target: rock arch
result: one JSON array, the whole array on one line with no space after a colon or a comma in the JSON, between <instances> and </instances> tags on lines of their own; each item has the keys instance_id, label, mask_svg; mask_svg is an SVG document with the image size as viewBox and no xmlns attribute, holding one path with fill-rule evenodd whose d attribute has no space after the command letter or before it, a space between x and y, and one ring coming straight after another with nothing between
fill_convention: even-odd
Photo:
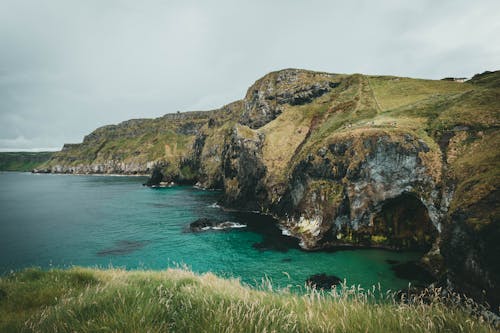
<instances>
[{"instance_id":1,"label":"rock arch","mask_svg":"<svg viewBox=\"0 0 500 333\"><path fill-rule=\"evenodd\" d=\"M370 225L372 229L372 234L371 239L376 241L383 242L387 246L397 248L405 248L418 249L428 251L436 239L438 232L431 220L427 207L414 193L404 192L402 194L384 201L375 209L371 216Z\"/></svg>"},{"instance_id":2,"label":"rock arch","mask_svg":"<svg viewBox=\"0 0 500 333\"><path fill-rule=\"evenodd\" d=\"M388 135L359 137L332 144L300 164L295 170L291 182L289 202L293 205L295 214L285 222L294 234L301 238L303 247L307 249L346 245L377 246L395 248L430 247L440 231L442 218L446 211L447 204L443 197L440 180L436 179L433 168L441 168L440 163L430 164L428 153L432 153L424 141L406 134L395 138ZM399 219L395 220L388 215L397 215ZM336 149L342 144L346 149Z\"/></svg>"}]
</instances>

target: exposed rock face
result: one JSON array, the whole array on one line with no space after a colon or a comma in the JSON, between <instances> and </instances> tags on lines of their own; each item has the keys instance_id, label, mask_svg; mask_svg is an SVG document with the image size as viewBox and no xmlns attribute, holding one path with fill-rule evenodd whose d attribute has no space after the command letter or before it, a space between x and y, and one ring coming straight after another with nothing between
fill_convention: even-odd
<instances>
[{"instance_id":1,"label":"exposed rock face","mask_svg":"<svg viewBox=\"0 0 500 333\"><path fill-rule=\"evenodd\" d=\"M303 241L302 247L313 249L327 245L337 245L360 244L393 247L405 247L403 243L408 242L414 237L417 230L424 229L427 237L434 233L429 225L418 225L405 236L396 234L399 226L395 225L389 232L384 224L377 225L377 217L387 202L400 196L410 194L422 202L435 229L440 230L441 213L440 194L436 189L437 185L421 156L430 150L424 143L408 135L396 139L378 134L374 136L362 136L335 141L327 147L320 148L315 154L309 154L306 159L299 163L294 171L288 191L278 211L292 212L287 221L287 225L295 234L299 234ZM401 240L399 245L393 241L398 237L407 237ZM430 236L428 243L433 242Z\"/></svg>"},{"instance_id":2,"label":"exposed rock face","mask_svg":"<svg viewBox=\"0 0 500 333\"><path fill-rule=\"evenodd\" d=\"M154 162L145 162L147 163L133 162L128 163L118 160L107 160L102 163L82 164L77 164L72 166L61 164L56 164L50 168L50 172L55 173L78 174L125 174L132 175L136 174L143 175L149 175L155 165Z\"/></svg>"},{"instance_id":3,"label":"exposed rock face","mask_svg":"<svg viewBox=\"0 0 500 333\"><path fill-rule=\"evenodd\" d=\"M239 122L253 129L259 128L273 120L283 111L283 104L300 105L312 102L312 100L324 94L339 84L330 80L336 76L332 74L307 72L294 69L287 69L266 76L257 82L249 89L245 98L245 104L244 111Z\"/></svg>"},{"instance_id":4,"label":"exposed rock face","mask_svg":"<svg viewBox=\"0 0 500 333\"><path fill-rule=\"evenodd\" d=\"M155 167L150 177L146 183L143 185L150 186L156 186L160 184L163 180L163 175L160 168L159 167Z\"/></svg>"},{"instance_id":5,"label":"exposed rock face","mask_svg":"<svg viewBox=\"0 0 500 333\"><path fill-rule=\"evenodd\" d=\"M102 126L83 138L83 142L78 144L65 144L60 152L55 153L50 161L38 168L47 172L60 173L89 174L150 174L156 166L172 166L170 172L165 172L166 178L180 168L181 162L185 160L199 132L209 119L216 117L225 110L202 112L191 112L170 114L154 119L134 119L123 122L117 125ZM191 179L190 175L184 177L175 173L176 179Z\"/></svg>"},{"instance_id":6,"label":"exposed rock face","mask_svg":"<svg viewBox=\"0 0 500 333\"><path fill-rule=\"evenodd\" d=\"M497 313L500 305L500 267L498 257L500 250L500 229L498 212L495 211L499 201L499 191L495 191L479 202L473 207L469 207L454 214L448 218L444 229L441 250L448 266L451 280L456 284L457 289L465 291L476 299L488 302ZM492 223L482 227L472 225L468 220L476 218L481 214L491 214Z\"/></svg>"},{"instance_id":7,"label":"exposed rock face","mask_svg":"<svg viewBox=\"0 0 500 333\"><path fill-rule=\"evenodd\" d=\"M223 164L224 186L225 192L224 203L229 206L233 206L243 210L260 211L261 204L265 202L267 197L266 190L262 183L263 178L266 172L265 167L262 162L262 153L261 151L264 137L243 126L240 125L233 128L232 132L225 145L222 156Z\"/></svg>"},{"instance_id":8,"label":"exposed rock face","mask_svg":"<svg viewBox=\"0 0 500 333\"><path fill-rule=\"evenodd\" d=\"M417 248L429 251L422 261L434 275L447 274L453 283L477 298L499 305L500 273L497 262L500 242L498 192L500 187L499 166L499 129L500 72L485 72L465 83L356 75L341 75L289 69L268 74L249 88L245 98L213 111L173 114L155 119L138 119L98 129L86 137L82 144L67 145L39 169L54 172L79 173L141 173L154 171L152 183L171 182L193 184L208 188L223 188L223 205L242 210L260 211L278 218L285 232L300 239L302 248L309 250L334 246L366 246L396 249Z\"/></svg>"}]
</instances>

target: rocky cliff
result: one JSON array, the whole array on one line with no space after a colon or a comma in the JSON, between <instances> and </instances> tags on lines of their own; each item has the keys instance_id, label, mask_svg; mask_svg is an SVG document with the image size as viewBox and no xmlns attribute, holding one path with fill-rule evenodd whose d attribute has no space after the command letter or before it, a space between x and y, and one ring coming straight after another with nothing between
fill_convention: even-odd
<instances>
[{"instance_id":1,"label":"rocky cliff","mask_svg":"<svg viewBox=\"0 0 500 333\"><path fill-rule=\"evenodd\" d=\"M43 166L45 171L72 173L150 173L154 170L154 182L172 182L194 184L203 187L224 189L224 205L241 209L258 211L275 216L288 233L301 239L302 248L309 250L341 246L367 246L397 249L418 248L429 252L422 260L435 275L447 274L457 286L475 296L497 305L500 301L500 271L497 262L500 234L498 199L499 178L499 156L500 72L485 72L465 83L414 79L388 76L346 75L287 69L268 74L249 88L245 98L213 111L175 114L156 119L133 120L96 130L77 145L68 145Z\"/></svg>"}]
</instances>

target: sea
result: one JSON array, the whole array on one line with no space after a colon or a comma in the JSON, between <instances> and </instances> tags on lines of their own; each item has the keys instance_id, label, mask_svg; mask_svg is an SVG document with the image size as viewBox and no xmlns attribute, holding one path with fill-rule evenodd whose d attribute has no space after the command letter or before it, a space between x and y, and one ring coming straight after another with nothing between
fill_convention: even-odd
<instances>
[{"instance_id":1,"label":"sea","mask_svg":"<svg viewBox=\"0 0 500 333\"><path fill-rule=\"evenodd\" d=\"M271 217L255 213L224 210L218 203L222 196L222 191L197 189L190 186L177 186L153 189L141 185L146 181L146 177L37 174L9 172L0 172L0 276L29 267L47 269L80 266L99 268L120 268L128 270L164 270L170 268L189 269L200 274L211 272L221 277L238 279L244 284L258 288L266 285L276 289L302 290L310 276L320 274L337 276L348 285L368 289L375 286L384 290L396 290L423 282L399 272L394 267L417 259L423 254L416 252L400 252L377 249L356 249L307 252L299 248L299 240L285 235ZM227 229L209 229L193 233L188 226L200 217L225 222L232 222Z\"/></svg>"}]
</instances>

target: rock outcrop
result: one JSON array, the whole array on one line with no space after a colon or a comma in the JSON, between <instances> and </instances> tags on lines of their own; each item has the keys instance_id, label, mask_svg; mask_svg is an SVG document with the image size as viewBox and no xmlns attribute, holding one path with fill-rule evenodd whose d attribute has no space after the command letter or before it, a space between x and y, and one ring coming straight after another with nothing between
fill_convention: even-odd
<instances>
[{"instance_id":1,"label":"rock outcrop","mask_svg":"<svg viewBox=\"0 0 500 333\"><path fill-rule=\"evenodd\" d=\"M245 98L244 110L239 122L253 129L259 128L273 120L283 111L283 105L287 104L292 105L300 105L310 103L316 98L328 92L339 84L333 80L336 75L327 73L320 73L305 71L294 69L290 69L272 73L257 81L253 86L249 88Z\"/></svg>"},{"instance_id":2,"label":"rock outcrop","mask_svg":"<svg viewBox=\"0 0 500 333\"><path fill-rule=\"evenodd\" d=\"M266 201L266 190L261 181L266 173L266 169L262 161L262 147L264 140L264 135L252 131L241 125L236 125L227 138L222 155L224 187L225 190L224 201L225 206L237 207L240 209L254 211L260 211L260 205Z\"/></svg>"},{"instance_id":3,"label":"rock outcrop","mask_svg":"<svg viewBox=\"0 0 500 333\"><path fill-rule=\"evenodd\" d=\"M134 120L101 128L86 137L81 144L66 146L42 167L51 172L84 173L153 173L154 182L183 183L224 190L223 205L237 209L258 211L275 216L286 232L300 239L302 248L308 250L330 247L363 246L397 249L418 248L428 252L421 260L434 275L447 276L453 284L477 298L499 305L500 270L496 260L500 235L498 192L500 186L499 121L500 107L499 72L485 72L466 82L421 80L395 77L333 74L287 69L266 75L250 87L244 99L213 111L175 114L155 119Z\"/></svg>"},{"instance_id":4,"label":"rock outcrop","mask_svg":"<svg viewBox=\"0 0 500 333\"><path fill-rule=\"evenodd\" d=\"M430 153L429 146L408 134L393 136L377 132L365 133L355 137L336 138L329 145L307 155L305 159L298 163L293 171L289 187L277 210L288 212L286 224L292 233L302 238L304 248L313 249L326 246L361 245L400 248L431 245L441 227L442 212L447 210L441 204L441 194L438 186L439 179L435 179L431 171L433 167L441 168L441 164L429 165L425 155ZM406 208L413 212L401 212ZM398 214L400 218L392 218Z\"/></svg>"},{"instance_id":5,"label":"rock outcrop","mask_svg":"<svg viewBox=\"0 0 500 333\"><path fill-rule=\"evenodd\" d=\"M323 289L328 290L333 288L334 286L339 285L343 282L341 279L334 275L327 275L324 273L319 273L321 274L316 274L309 277L306 281L306 285L316 289Z\"/></svg>"}]
</instances>

